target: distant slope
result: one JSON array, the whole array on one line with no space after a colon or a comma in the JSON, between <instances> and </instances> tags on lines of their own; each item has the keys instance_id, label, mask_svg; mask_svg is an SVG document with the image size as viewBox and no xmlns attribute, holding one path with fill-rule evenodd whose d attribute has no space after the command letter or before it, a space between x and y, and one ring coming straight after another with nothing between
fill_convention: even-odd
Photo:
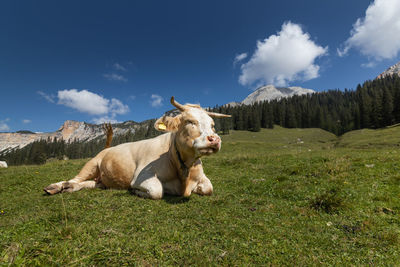
<instances>
[{"instance_id":1,"label":"distant slope","mask_svg":"<svg viewBox=\"0 0 400 267\"><path fill-rule=\"evenodd\" d=\"M339 143L336 145L340 147L357 148L372 148L389 147L393 147L400 148L400 124L382 129L366 129L356 130L346 133L339 138Z\"/></svg>"},{"instance_id":2,"label":"distant slope","mask_svg":"<svg viewBox=\"0 0 400 267\"><path fill-rule=\"evenodd\" d=\"M231 134L223 136L223 146L234 145L240 143L245 143L251 146L257 146L262 144L272 148L279 147L283 149L294 147L309 149L329 149L334 147L362 149L373 148L400 148L400 124L382 129L369 129L355 130L347 133L339 137L327 131L317 128L308 128L304 129L296 128L288 129L275 125L273 129L263 129L259 132L235 131L231 131Z\"/></svg>"},{"instance_id":3,"label":"distant slope","mask_svg":"<svg viewBox=\"0 0 400 267\"><path fill-rule=\"evenodd\" d=\"M231 134L223 136L223 146L231 145L234 146L238 143L246 143L247 145L256 147L262 144L267 147L284 149L294 147L303 148L307 150L310 149L333 148L338 139L335 135L322 129L314 128L301 129L297 128L288 129L275 125L273 129L263 129L259 132L237 131L231 131ZM224 149L222 149L222 153L224 153Z\"/></svg>"}]
</instances>

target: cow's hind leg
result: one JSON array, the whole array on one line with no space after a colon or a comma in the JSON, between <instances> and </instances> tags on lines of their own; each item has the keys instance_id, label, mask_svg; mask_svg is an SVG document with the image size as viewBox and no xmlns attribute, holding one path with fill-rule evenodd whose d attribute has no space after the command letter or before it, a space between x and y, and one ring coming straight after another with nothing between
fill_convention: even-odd
<instances>
[{"instance_id":1,"label":"cow's hind leg","mask_svg":"<svg viewBox=\"0 0 400 267\"><path fill-rule=\"evenodd\" d=\"M78 183L64 182L62 186L63 187L62 192L73 192L78 191L85 188L104 188L103 184L97 182L93 180L91 181L86 181Z\"/></svg>"},{"instance_id":2,"label":"cow's hind leg","mask_svg":"<svg viewBox=\"0 0 400 267\"><path fill-rule=\"evenodd\" d=\"M68 181L63 181L56 183L50 185L43 189L45 192L51 195L58 193L65 192L72 192L77 191L84 188L90 188L101 187L101 183L94 181L86 181L98 178L100 174L99 169L99 159L97 155L96 157L87 162L77 176L72 179Z\"/></svg>"},{"instance_id":3,"label":"cow's hind leg","mask_svg":"<svg viewBox=\"0 0 400 267\"><path fill-rule=\"evenodd\" d=\"M153 176L139 175L139 176L133 184L131 184L132 189L131 189L133 193L139 196L144 198L157 199L161 199L163 196L163 188L162 184L159 179L155 176Z\"/></svg>"},{"instance_id":4,"label":"cow's hind leg","mask_svg":"<svg viewBox=\"0 0 400 267\"><path fill-rule=\"evenodd\" d=\"M67 182L66 181L62 181L60 182L55 183L48 185L50 186L45 187L44 190L47 194L52 195L58 193L60 193L61 192L63 188L63 184Z\"/></svg>"}]
</instances>

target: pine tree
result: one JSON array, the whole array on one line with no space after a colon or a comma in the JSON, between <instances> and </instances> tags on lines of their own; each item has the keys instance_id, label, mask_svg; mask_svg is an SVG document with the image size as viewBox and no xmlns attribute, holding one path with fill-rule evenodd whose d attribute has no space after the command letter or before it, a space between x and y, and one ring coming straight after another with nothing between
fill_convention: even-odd
<instances>
[{"instance_id":1,"label":"pine tree","mask_svg":"<svg viewBox=\"0 0 400 267\"><path fill-rule=\"evenodd\" d=\"M382 104L382 126L387 126L392 124L393 122L393 98L390 91L389 91L387 87L384 87L383 89Z\"/></svg>"},{"instance_id":2,"label":"pine tree","mask_svg":"<svg viewBox=\"0 0 400 267\"><path fill-rule=\"evenodd\" d=\"M252 113L252 121L251 130L254 132L259 132L261 129L261 121L259 113L255 106L254 108L253 106Z\"/></svg>"},{"instance_id":3,"label":"pine tree","mask_svg":"<svg viewBox=\"0 0 400 267\"><path fill-rule=\"evenodd\" d=\"M360 97L360 102L361 122L361 128L367 128L371 127L371 119L370 121L371 113L371 102L372 102L370 97L367 93L366 89L362 88L356 90L359 91Z\"/></svg>"},{"instance_id":4,"label":"pine tree","mask_svg":"<svg viewBox=\"0 0 400 267\"><path fill-rule=\"evenodd\" d=\"M379 128L383 126L382 121L382 98L380 94L380 92L373 90L375 91L371 91L372 93L372 101L370 117L371 125L372 128Z\"/></svg>"},{"instance_id":5,"label":"pine tree","mask_svg":"<svg viewBox=\"0 0 400 267\"><path fill-rule=\"evenodd\" d=\"M396 123L400 123L400 77L398 80L398 84L396 81L394 92L395 91L394 95L393 108L393 115L395 122Z\"/></svg>"},{"instance_id":6,"label":"pine tree","mask_svg":"<svg viewBox=\"0 0 400 267\"><path fill-rule=\"evenodd\" d=\"M295 128L296 126L296 118L294 113L294 109L292 105L287 105L286 111L285 122L285 127L290 128Z\"/></svg>"}]
</instances>

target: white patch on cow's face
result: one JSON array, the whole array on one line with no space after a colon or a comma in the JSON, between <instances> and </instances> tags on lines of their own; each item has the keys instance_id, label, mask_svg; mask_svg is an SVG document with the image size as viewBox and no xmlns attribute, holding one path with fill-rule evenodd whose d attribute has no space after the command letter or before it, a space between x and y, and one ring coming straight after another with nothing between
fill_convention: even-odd
<instances>
[{"instance_id":1,"label":"white patch on cow's face","mask_svg":"<svg viewBox=\"0 0 400 267\"><path fill-rule=\"evenodd\" d=\"M193 139L193 147L196 151L196 154L201 155L207 155L220 151L221 145L220 138L215 131L214 126L214 122L212 118L203 110L198 108L190 108L187 112L189 116L196 120L196 122L192 123L189 127L197 128L197 132L201 135ZM210 142L210 139L212 139L215 141Z\"/></svg>"}]
</instances>

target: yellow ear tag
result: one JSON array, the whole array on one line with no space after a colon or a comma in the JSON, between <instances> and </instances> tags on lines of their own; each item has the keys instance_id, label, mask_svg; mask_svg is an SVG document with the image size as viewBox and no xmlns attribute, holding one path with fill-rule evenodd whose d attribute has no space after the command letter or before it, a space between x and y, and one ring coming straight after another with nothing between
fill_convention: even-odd
<instances>
[{"instance_id":1,"label":"yellow ear tag","mask_svg":"<svg viewBox=\"0 0 400 267\"><path fill-rule=\"evenodd\" d=\"M160 123L158 126L158 129L161 130L166 130L166 125L164 123Z\"/></svg>"}]
</instances>

